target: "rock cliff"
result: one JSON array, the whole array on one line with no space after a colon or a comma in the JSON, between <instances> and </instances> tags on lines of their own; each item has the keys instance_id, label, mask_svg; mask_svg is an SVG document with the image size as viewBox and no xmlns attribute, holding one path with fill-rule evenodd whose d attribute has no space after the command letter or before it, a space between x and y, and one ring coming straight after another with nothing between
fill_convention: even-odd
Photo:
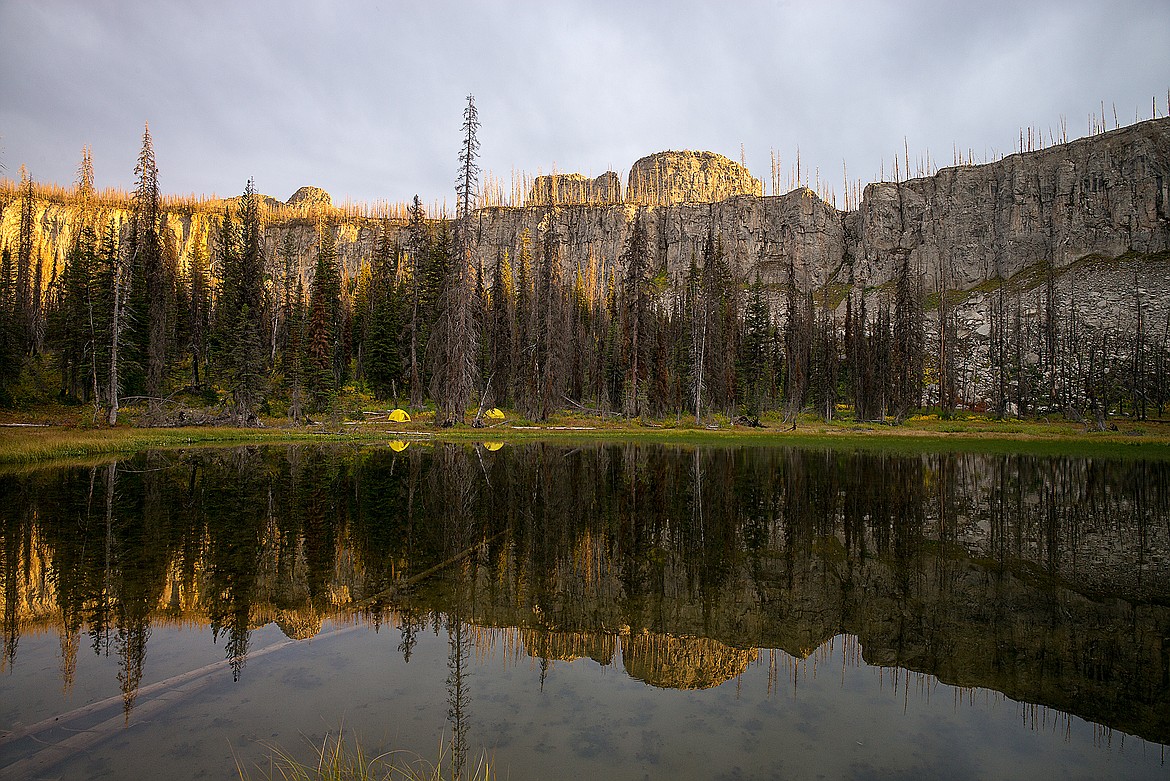
<instances>
[{"instance_id":1,"label":"rock cliff","mask_svg":"<svg viewBox=\"0 0 1170 781\"><path fill-rule=\"evenodd\" d=\"M565 269L588 268L618 272L637 209L649 230L652 272L678 284L711 230L719 239L735 272L745 281L758 274L777 296L792 267L800 287L874 290L891 281L905 258L921 276L927 293L941 288L966 290L1052 262L1069 289L1084 289L1083 258L1116 258L1126 253L1144 259L1134 267L1152 302L1170 298L1160 254L1170 249L1170 119L1157 119L1039 151L1012 155L986 165L949 167L928 178L869 184L856 211L841 212L806 188L778 196L763 196L760 184L739 164L710 152L663 152L640 159L631 169L625 201L621 203L618 176L611 171L593 180L574 174L538 178L528 207L488 207L475 212L473 250L489 268L497 250L517 253L524 230L538 254L551 231ZM317 245L317 221L302 208L328 209L329 195L319 188L303 187L290 197L287 210L272 206L265 218L266 251L272 256L290 234L301 272L310 270ZM81 215L69 202L41 200L36 203L35 242L46 282L62 262ZM215 256L219 207L171 210L165 218L183 266L198 247ZM383 223L336 212L333 225L344 273L352 277L374 253ZM0 192L0 246L17 247L21 200L11 186ZM1080 300L1110 302L1109 288L1121 289L1116 275L1098 274ZM125 224L126 209L105 208L97 223ZM970 331L981 329L985 314L974 299L967 318Z\"/></svg>"},{"instance_id":2,"label":"rock cliff","mask_svg":"<svg viewBox=\"0 0 1170 781\"><path fill-rule=\"evenodd\" d=\"M1115 257L1129 251L1147 254L1170 249L1170 222L1166 219L1170 176L1170 120L1158 119L1035 152L1016 154L986 165L946 168L933 176L903 182L870 184L865 190L859 211L843 216L849 237L852 280L878 284L887 281L903 256L924 272L928 289L969 287L987 279L1009 277L1030 265L1050 261L1060 268L1093 253Z\"/></svg>"},{"instance_id":3,"label":"rock cliff","mask_svg":"<svg viewBox=\"0 0 1170 781\"><path fill-rule=\"evenodd\" d=\"M590 179L579 173L543 175L536 178L526 201L526 205L616 205L622 202L620 180L616 173L609 171L594 179Z\"/></svg>"},{"instance_id":4,"label":"rock cliff","mask_svg":"<svg viewBox=\"0 0 1170 781\"><path fill-rule=\"evenodd\" d=\"M644 157L635 162L629 174L626 202L643 206L663 206L686 203L715 202L739 195L763 196L762 183L751 175L745 167L721 155L705 151L666 151Z\"/></svg>"}]
</instances>

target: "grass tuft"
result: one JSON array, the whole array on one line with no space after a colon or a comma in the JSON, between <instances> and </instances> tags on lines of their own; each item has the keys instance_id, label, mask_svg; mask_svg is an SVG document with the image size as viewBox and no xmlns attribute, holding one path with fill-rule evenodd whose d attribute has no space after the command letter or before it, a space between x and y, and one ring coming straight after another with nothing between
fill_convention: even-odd
<instances>
[{"instance_id":1,"label":"grass tuft","mask_svg":"<svg viewBox=\"0 0 1170 781\"><path fill-rule=\"evenodd\" d=\"M456 778L451 745L447 739L440 739L438 758L433 762L412 752L401 750L390 751L369 757L359 740L348 740L340 729L336 734L327 734L320 746L313 745L314 758L307 762L302 762L280 747L265 744L270 751L267 769L257 766L254 774L237 761L237 770L241 781L441 781ZM490 781L493 775L491 762L484 751L473 768L467 768L457 777L468 781Z\"/></svg>"}]
</instances>

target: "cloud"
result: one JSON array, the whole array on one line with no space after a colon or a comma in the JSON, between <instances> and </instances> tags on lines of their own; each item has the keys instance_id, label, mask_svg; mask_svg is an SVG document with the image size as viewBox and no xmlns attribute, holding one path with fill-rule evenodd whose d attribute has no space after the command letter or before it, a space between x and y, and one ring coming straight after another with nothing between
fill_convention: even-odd
<instances>
[{"instance_id":1,"label":"cloud","mask_svg":"<svg viewBox=\"0 0 1170 781\"><path fill-rule=\"evenodd\" d=\"M1114 101L1122 123L1149 116L1151 95L1166 113L1170 44L1160 1L1104 5L1081 2L988 3L618 2L511 3L291 2L173 4L47 1L0 4L0 27L9 33L0 53L0 160L11 173L25 162L39 180L71 181L82 143L93 145L99 185L130 185L143 122L150 120L165 191L235 193L254 175L260 189L283 199L302 184L318 184L339 198L407 200L416 192L427 202L452 196L464 96L474 92L480 110L483 166L506 180L513 169L625 173L635 158L665 148L707 148L738 158L741 142L755 175L768 180L769 150L776 148L787 166L799 145L804 167L836 183L844 158L852 175L868 179L907 142L913 158L930 149L934 159L949 164L952 146L1010 153L1023 125L1058 128L1063 115L1077 136L1104 101L1111 122Z\"/></svg>"}]
</instances>

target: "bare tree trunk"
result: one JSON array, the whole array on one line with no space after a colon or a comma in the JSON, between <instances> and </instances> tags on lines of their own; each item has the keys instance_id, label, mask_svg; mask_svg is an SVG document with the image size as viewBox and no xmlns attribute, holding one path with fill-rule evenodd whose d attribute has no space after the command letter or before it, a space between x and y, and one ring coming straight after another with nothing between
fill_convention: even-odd
<instances>
[{"instance_id":1,"label":"bare tree trunk","mask_svg":"<svg viewBox=\"0 0 1170 781\"><path fill-rule=\"evenodd\" d=\"M109 403L107 421L110 426L116 425L119 411L119 380L118 376L119 346L122 324L122 286L121 281L123 270L123 265L119 260L115 260L114 278L112 327L110 357L109 382Z\"/></svg>"}]
</instances>

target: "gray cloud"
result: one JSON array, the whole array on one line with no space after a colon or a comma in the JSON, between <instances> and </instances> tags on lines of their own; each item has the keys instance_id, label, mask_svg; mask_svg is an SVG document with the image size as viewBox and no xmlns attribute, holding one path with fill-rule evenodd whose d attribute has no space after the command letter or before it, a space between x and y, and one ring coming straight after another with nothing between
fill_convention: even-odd
<instances>
[{"instance_id":1,"label":"gray cloud","mask_svg":"<svg viewBox=\"0 0 1170 781\"><path fill-rule=\"evenodd\" d=\"M1149 116L1152 95L1165 115L1170 75L1170 31L1163 2L902 3L886 2L476 2L271 3L42 2L0 2L0 159L10 176L24 163L40 181L70 182L83 144L92 144L99 185L130 186L143 121L151 121L164 191L235 194L252 175L261 190L282 198L309 182L355 200L451 199L464 97L474 92L481 112L482 165L507 181L510 170L624 171L643 154L666 148L707 148L738 158L742 142L752 172L768 180L769 149L778 149L787 168L799 146L804 166L840 188L842 159L853 177L869 181L908 142L913 159L929 149L934 159L949 164L953 146L985 153L1013 151L1022 125L1058 130L1063 115L1073 136L1085 134L1088 114L1116 108L1122 123Z\"/></svg>"}]
</instances>

